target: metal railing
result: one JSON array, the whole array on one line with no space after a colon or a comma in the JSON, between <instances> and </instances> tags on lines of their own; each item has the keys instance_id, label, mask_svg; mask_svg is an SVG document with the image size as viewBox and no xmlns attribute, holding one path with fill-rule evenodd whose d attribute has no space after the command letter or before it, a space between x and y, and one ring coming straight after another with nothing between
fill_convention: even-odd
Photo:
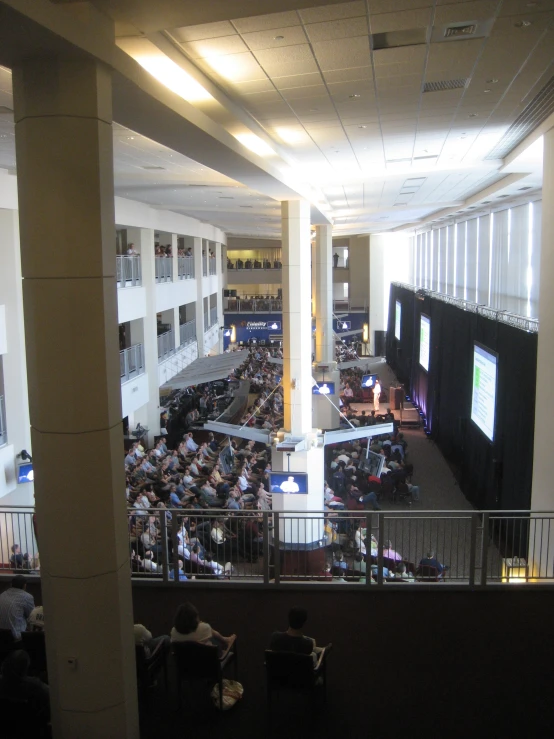
<instances>
[{"instance_id":1,"label":"metal railing","mask_svg":"<svg viewBox=\"0 0 554 739\"><path fill-rule=\"evenodd\" d=\"M240 259L232 260L227 260L227 269L252 270L258 270L262 269L266 270L271 269L282 269L282 262L277 260L273 261L267 260L246 260L244 261Z\"/></svg>"},{"instance_id":2,"label":"metal railing","mask_svg":"<svg viewBox=\"0 0 554 739\"><path fill-rule=\"evenodd\" d=\"M192 320L179 326L180 334L180 346L184 346L196 340L196 321Z\"/></svg>"},{"instance_id":3,"label":"metal railing","mask_svg":"<svg viewBox=\"0 0 554 739\"><path fill-rule=\"evenodd\" d=\"M119 288L139 286L142 284L141 259L140 255L116 255L116 275L117 285Z\"/></svg>"},{"instance_id":4,"label":"metal railing","mask_svg":"<svg viewBox=\"0 0 554 739\"><path fill-rule=\"evenodd\" d=\"M551 554L554 543L554 513L461 511L457 512L416 511L404 512L341 511L332 516L326 511L304 513L249 510L130 508L128 514L130 568L134 579L152 579L167 583L188 579L245 582L274 586L297 582L331 584L342 583L360 587L391 587L400 580L444 588L451 586L474 589L503 585L554 586L554 563ZM38 570L38 556L32 520L33 507L0 507L0 570L26 569ZM10 560L10 547L18 543L23 554L28 553L29 561L17 567ZM428 558L433 551L437 567Z\"/></svg>"},{"instance_id":5,"label":"metal railing","mask_svg":"<svg viewBox=\"0 0 554 739\"><path fill-rule=\"evenodd\" d=\"M158 360L159 362L163 361L175 353L175 339L173 330L170 330L162 334L158 335L157 339L158 349Z\"/></svg>"},{"instance_id":6,"label":"metal railing","mask_svg":"<svg viewBox=\"0 0 554 739\"><path fill-rule=\"evenodd\" d=\"M229 298L227 304L226 311L231 312L246 312L250 313L255 312L282 312L282 300L277 298L255 299L247 299Z\"/></svg>"},{"instance_id":7,"label":"metal railing","mask_svg":"<svg viewBox=\"0 0 554 739\"><path fill-rule=\"evenodd\" d=\"M157 256L155 259L155 280L157 283L162 282L172 281L173 277L173 257L161 257Z\"/></svg>"},{"instance_id":8,"label":"metal railing","mask_svg":"<svg viewBox=\"0 0 554 739\"><path fill-rule=\"evenodd\" d=\"M0 447L6 444L8 440L7 433L6 415L5 406L5 400L3 395L0 395Z\"/></svg>"},{"instance_id":9,"label":"metal railing","mask_svg":"<svg viewBox=\"0 0 554 739\"><path fill-rule=\"evenodd\" d=\"M208 274L208 257L205 255L203 255L202 258L203 272L203 276L207 276Z\"/></svg>"},{"instance_id":10,"label":"metal railing","mask_svg":"<svg viewBox=\"0 0 554 739\"><path fill-rule=\"evenodd\" d=\"M209 274L212 275L216 275L217 273L217 261L216 257L209 257Z\"/></svg>"},{"instance_id":11,"label":"metal railing","mask_svg":"<svg viewBox=\"0 0 554 739\"><path fill-rule=\"evenodd\" d=\"M194 278L195 274L194 269L194 258L191 256L187 257L178 257L178 279L190 279Z\"/></svg>"},{"instance_id":12,"label":"metal railing","mask_svg":"<svg viewBox=\"0 0 554 739\"><path fill-rule=\"evenodd\" d=\"M120 352L120 366L121 382L122 384L145 372L144 361L144 353L142 344L136 344Z\"/></svg>"},{"instance_id":13,"label":"metal railing","mask_svg":"<svg viewBox=\"0 0 554 739\"><path fill-rule=\"evenodd\" d=\"M217 308L218 307L214 307L210 309L209 316L209 324L208 328L210 328L218 323Z\"/></svg>"}]
</instances>

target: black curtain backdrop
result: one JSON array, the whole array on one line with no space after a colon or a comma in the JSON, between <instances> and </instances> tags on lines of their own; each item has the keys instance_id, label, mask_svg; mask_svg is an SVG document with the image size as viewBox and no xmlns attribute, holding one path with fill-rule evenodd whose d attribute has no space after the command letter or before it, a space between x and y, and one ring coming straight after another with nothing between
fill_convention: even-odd
<instances>
[{"instance_id":1,"label":"black curtain backdrop","mask_svg":"<svg viewBox=\"0 0 554 739\"><path fill-rule=\"evenodd\" d=\"M414 401L424 413L433 439L453 468L462 490L472 504L481 509L524 510L530 507L532 472L537 345L537 335L448 304L427 295L421 300L412 290L391 285L387 342L387 361ZM492 443L470 419L472 393L473 347L476 341L498 354L495 438ZM419 329L421 312L431 319L431 343L429 373L419 365ZM396 301L402 305L400 340L394 336Z\"/></svg>"}]
</instances>

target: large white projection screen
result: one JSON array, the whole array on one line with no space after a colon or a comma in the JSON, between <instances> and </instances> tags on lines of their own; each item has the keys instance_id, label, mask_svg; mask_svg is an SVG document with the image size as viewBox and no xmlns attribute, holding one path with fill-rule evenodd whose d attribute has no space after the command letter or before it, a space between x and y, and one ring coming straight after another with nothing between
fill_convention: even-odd
<instances>
[{"instance_id":1,"label":"large white projection screen","mask_svg":"<svg viewBox=\"0 0 554 739\"><path fill-rule=\"evenodd\" d=\"M400 340L401 336L401 303L398 301L396 301L395 314L395 338Z\"/></svg>"},{"instance_id":2,"label":"large white projection screen","mask_svg":"<svg viewBox=\"0 0 554 739\"><path fill-rule=\"evenodd\" d=\"M494 441L494 431L496 396L497 370L497 356L475 342L473 361L473 381L472 396L471 419L486 436L490 441Z\"/></svg>"},{"instance_id":3,"label":"large white projection screen","mask_svg":"<svg viewBox=\"0 0 554 739\"><path fill-rule=\"evenodd\" d=\"M427 372L429 369L430 345L430 339L431 325L430 318L424 314L421 314L420 321L420 334L419 357L419 363Z\"/></svg>"}]
</instances>

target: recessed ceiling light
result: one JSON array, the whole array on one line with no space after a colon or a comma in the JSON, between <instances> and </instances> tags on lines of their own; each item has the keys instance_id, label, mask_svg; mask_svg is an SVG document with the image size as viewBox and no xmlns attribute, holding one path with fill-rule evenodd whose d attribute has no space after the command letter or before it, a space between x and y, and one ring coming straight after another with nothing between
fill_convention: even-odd
<instances>
[{"instance_id":1,"label":"recessed ceiling light","mask_svg":"<svg viewBox=\"0 0 554 739\"><path fill-rule=\"evenodd\" d=\"M282 35L278 35L274 37L273 36L273 40L283 40L285 37Z\"/></svg>"},{"instance_id":2,"label":"recessed ceiling light","mask_svg":"<svg viewBox=\"0 0 554 739\"><path fill-rule=\"evenodd\" d=\"M361 97L361 95L359 94L352 94L348 96L350 97L348 98L353 99L357 99Z\"/></svg>"},{"instance_id":3,"label":"recessed ceiling light","mask_svg":"<svg viewBox=\"0 0 554 739\"><path fill-rule=\"evenodd\" d=\"M478 114L476 113L470 113L468 116L469 118L473 118L478 116Z\"/></svg>"},{"instance_id":4,"label":"recessed ceiling light","mask_svg":"<svg viewBox=\"0 0 554 739\"><path fill-rule=\"evenodd\" d=\"M482 91L485 93L490 93L491 91L490 89L486 89Z\"/></svg>"},{"instance_id":5,"label":"recessed ceiling light","mask_svg":"<svg viewBox=\"0 0 554 739\"><path fill-rule=\"evenodd\" d=\"M367 125L359 125L358 128L362 129L366 129L367 127Z\"/></svg>"},{"instance_id":6,"label":"recessed ceiling light","mask_svg":"<svg viewBox=\"0 0 554 739\"><path fill-rule=\"evenodd\" d=\"M532 24L530 21L522 20L524 21L519 21L513 24L517 28L524 28L528 27Z\"/></svg>"},{"instance_id":7,"label":"recessed ceiling light","mask_svg":"<svg viewBox=\"0 0 554 739\"><path fill-rule=\"evenodd\" d=\"M318 112L319 110L319 108L310 108L310 112Z\"/></svg>"},{"instance_id":8,"label":"recessed ceiling light","mask_svg":"<svg viewBox=\"0 0 554 739\"><path fill-rule=\"evenodd\" d=\"M496 78L490 78L492 79L487 79L486 82L488 84L493 84L498 83L498 79Z\"/></svg>"}]
</instances>

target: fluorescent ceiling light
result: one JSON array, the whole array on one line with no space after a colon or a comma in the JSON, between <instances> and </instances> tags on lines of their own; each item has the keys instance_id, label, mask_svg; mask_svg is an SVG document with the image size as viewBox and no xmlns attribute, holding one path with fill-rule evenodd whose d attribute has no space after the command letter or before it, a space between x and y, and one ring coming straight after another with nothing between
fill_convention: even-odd
<instances>
[{"instance_id":1,"label":"fluorescent ceiling light","mask_svg":"<svg viewBox=\"0 0 554 739\"><path fill-rule=\"evenodd\" d=\"M242 144L251 151L261 156L277 156L276 152L268 144L255 134L251 133L238 133L233 136Z\"/></svg>"},{"instance_id":2,"label":"fluorescent ceiling light","mask_svg":"<svg viewBox=\"0 0 554 739\"><path fill-rule=\"evenodd\" d=\"M215 99L204 88L178 65L166 56L160 52L151 54L137 56L135 58L138 63L162 84L181 97L191 103Z\"/></svg>"},{"instance_id":3,"label":"fluorescent ceiling light","mask_svg":"<svg viewBox=\"0 0 554 739\"><path fill-rule=\"evenodd\" d=\"M278 127L274 130L280 138L285 142L292 145L304 142L306 139L306 135L304 132L290 128L282 127Z\"/></svg>"}]
</instances>

